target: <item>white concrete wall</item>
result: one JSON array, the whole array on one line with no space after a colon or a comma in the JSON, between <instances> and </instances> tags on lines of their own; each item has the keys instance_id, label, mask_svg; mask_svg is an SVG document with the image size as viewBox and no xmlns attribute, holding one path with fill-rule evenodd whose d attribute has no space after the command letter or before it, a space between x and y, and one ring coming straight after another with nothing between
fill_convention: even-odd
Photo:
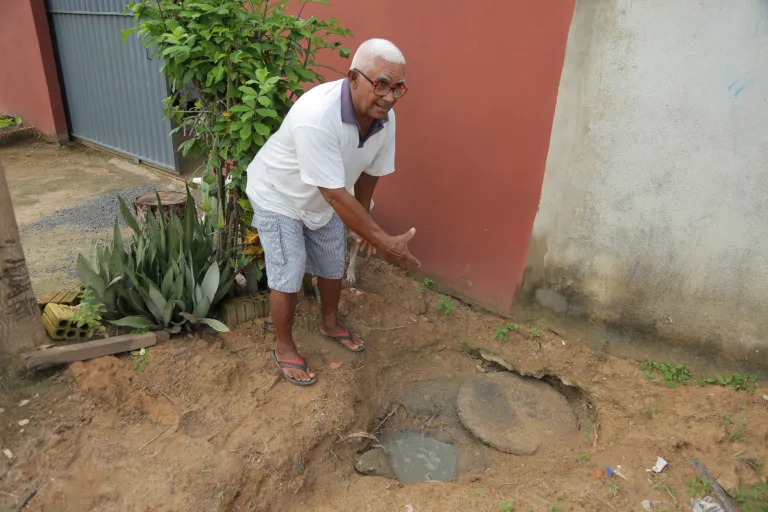
<instances>
[{"instance_id":1,"label":"white concrete wall","mask_svg":"<svg viewBox=\"0 0 768 512\"><path fill-rule=\"evenodd\" d=\"M540 206L535 225L522 297L569 317L586 319L636 335L715 346L752 357L768 358L768 0L578 0L564 66Z\"/></svg>"}]
</instances>

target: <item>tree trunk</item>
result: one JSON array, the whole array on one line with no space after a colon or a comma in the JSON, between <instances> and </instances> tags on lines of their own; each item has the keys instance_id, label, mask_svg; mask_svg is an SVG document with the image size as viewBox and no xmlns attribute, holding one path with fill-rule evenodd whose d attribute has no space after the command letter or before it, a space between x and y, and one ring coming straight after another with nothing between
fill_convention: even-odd
<instances>
[{"instance_id":1,"label":"tree trunk","mask_svg":"<svg viewBox=\"0 0 768 512\"><path fill-rule=\"evenodd\" d=\"M33 292L25 259L4 170L0 164L0 353L8 354L31 349L46 343L47 338L36 299Z\"/></svg>"},{"instance_id":2,"label":"tree trunk","mask_svg":"<svg viewBox=\"0 0 768 512\"><path fill-rule=\"evenodd\" d=\"M183 221L184 217L186 200L186 194L175 192L164 192L157 192L160 197L163 209L163 214L166 221L170 223L172 212L175 212L179 219ZM134 208L137 222L142 230L146 227L147 215L149 210L157 217L158 213L157 196L153 193L149 193L138 198L134 203Z\"/></svg>"}]
</instances>

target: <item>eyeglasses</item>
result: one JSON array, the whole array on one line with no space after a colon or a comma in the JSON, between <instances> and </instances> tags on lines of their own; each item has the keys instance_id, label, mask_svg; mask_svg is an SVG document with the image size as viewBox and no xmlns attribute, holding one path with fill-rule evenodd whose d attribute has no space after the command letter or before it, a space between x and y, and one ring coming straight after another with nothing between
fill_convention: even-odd
<instances>
[{"instance_id":1,"label":"eyeglasses","mask_svg":"<svg viewBox=\"0 0 768 512\"><path fill-rule=\"evenodd\" d=\"M406 85L402 84L396 85L395 87L391 87L383 82L375 82L358 69L353 69L374 86L374 94L380 97L386 97L391 91L394 99L399 99L405 95L407 91Z\"/></svg>"}]
</instances>

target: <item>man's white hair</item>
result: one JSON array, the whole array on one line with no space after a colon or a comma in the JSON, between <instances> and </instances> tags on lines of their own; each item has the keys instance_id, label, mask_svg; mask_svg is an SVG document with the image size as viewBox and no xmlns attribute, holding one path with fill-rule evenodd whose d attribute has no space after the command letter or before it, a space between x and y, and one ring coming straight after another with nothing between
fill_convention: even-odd
<instances>
[{"instance_id":1,"label":"man's white hair","mask_svg":"<svg viewBox=\"0 0 768 512\"><path fill-rule=\"evenodd\" d=\"M362 43L354 55L350 69L359 69L362 71L368 71L373 67L376 59L379 58L387 62L394 64L406 64L405 58L400 50L390 41L383 39L373 38Z\"/></svg>"}]
</instances>

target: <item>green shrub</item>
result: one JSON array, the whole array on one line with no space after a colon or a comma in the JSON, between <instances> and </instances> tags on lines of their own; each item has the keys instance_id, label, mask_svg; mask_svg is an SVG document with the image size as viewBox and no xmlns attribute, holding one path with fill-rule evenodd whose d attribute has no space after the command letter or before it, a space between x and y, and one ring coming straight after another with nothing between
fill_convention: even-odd
<instances>
[{"instance_id":1,"label":"green shrub","mask_svg":"<svg viewBox=\"0 0 768 512\"><path fill-rule=\"evenodd\" d=\"M208 317L212 310L228 292L234 279L229 277L231 272L215 243L215 228L209 220L199 221L193 199L188 188L183 223L174 212L168 222L162 214L148 212L146 228L142 230L122 199L119 202L122 217L135 234L128 248L124 244L116 218L113 242L104 246L95 242L88 260L81 253L78 258L78 272L84 285L107 310L104 314L105 319L116 325L142 329L151 328L179 332L181 328L199 324L205 324L219 331L228 331L224 324ZM164 211L158 194L158 212Z\"/></svg>"}]
</instances>

